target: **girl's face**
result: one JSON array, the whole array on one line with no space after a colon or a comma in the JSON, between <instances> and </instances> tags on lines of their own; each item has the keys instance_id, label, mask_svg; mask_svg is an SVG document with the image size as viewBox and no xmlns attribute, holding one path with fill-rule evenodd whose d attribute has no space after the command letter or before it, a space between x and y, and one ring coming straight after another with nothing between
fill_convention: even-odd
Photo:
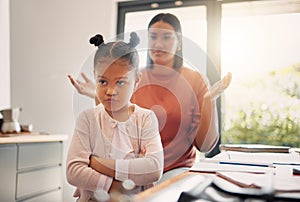
<instances>
[{"instance_id":1,"label":"girl's face","mask_svg":"<svg viewBox=\"0 0 300 202\"><path fill-rule=\"evenodd\" d=\"M173 67L174 60L174 56L176 52L180 47L180 43L177 36L173 26L167 23L162 21L158 21L150 26L148 33L149 53L150 57L153 61L154 64L158 65L162 65L170 67Z\"/></svg>"},{"instance_id":2,"label":"girl's face","mask_svg":"<svg viewBox=\"0 0 300 202\"><path fill-rule=\"evenodd\" d=\"M125 112L127 113L130 102L130 99L134 91L135 86L138 81L135 70L132 68L128 62L120 59L119 59L112 62L109 60L99 61L95 67L95 79L97 82L96 95L98 99L104 106L107 112L114 118L114 113Z\"/></svg>"}]
</instances>

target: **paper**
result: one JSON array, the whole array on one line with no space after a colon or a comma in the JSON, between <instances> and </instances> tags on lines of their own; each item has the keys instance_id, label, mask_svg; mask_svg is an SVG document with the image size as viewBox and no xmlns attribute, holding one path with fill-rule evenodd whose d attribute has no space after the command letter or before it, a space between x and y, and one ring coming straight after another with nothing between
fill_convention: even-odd
<instances>
[{"instance_id":1,"label":"paper","mask_svg":"<svg viewBox=\"0 0 300 202\"><path fill-rule=\"evenodd\" d=\"M296 165L300 165L300 155L297 153L248 153L244 152L228 151L224 151L214 157L213 159L216 160L221 160L219 161L228 160L235 161L240 162L238 161L244 162L261 163L279 165L277 164Z\"/></svg>"}]
</instances>

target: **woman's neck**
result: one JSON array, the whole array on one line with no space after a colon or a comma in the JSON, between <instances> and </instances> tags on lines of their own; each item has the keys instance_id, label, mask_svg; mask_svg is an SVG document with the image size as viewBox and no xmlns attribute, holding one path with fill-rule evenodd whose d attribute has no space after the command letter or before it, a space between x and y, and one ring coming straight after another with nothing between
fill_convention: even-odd
<instances>
[{"instance_id":1,"label":"woman's neck","mask_svg":"<svg viewBox=\"0 0 300 202\"><path fill-rule=\"evenodd\" d=\"M156 75L165 76L170 75L175 73L176 71L172 66L158 65L153 64L152 73Z\"/></svg>"}]
</instances>

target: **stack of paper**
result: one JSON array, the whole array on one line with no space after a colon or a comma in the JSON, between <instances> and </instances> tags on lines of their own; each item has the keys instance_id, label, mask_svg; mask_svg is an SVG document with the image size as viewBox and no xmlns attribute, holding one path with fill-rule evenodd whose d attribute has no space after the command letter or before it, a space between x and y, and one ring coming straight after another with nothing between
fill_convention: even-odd
<instances>
[{"instance_id":1,"label":"stack of paper","mask_svg":"<svg viewBox=\"0 0 300 202\"><path fill-rule=\"evenodd\" d=\"M298 168L300 165L300 155L297 153L260 153L229 151L223 151L212 159L210 158L202 159L194 164L190 171L209 173L215 173L218 179L222 178L229 182L242 188L250 188L261 189L261 190L269 188L277 193L295 192L293 194L300 193L300 176L293 172L293 168Z\"/></svg>"}]
</instances>

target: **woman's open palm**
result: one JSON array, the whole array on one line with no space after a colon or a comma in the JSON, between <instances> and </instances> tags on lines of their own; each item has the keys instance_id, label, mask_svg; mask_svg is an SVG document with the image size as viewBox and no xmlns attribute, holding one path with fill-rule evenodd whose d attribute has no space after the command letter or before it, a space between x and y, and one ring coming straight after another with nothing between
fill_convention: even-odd
<instances>
[{"instance_id":1,"label":"woman's open palm","mask_svg":"<svg viewBox=\"0 0 300 202\"><path fill-rule=\"evenodd\" d=\"M216 99L227 89L231 82L232 78L232 74L230 72L220 80L213 85L205 95L206 97L210 96L211 99L214 100Z\"/></svg>"},{"instance_id":2,"label":"woman's open palm","mask_svg":"<svg viewBox=\"0 0 300 202\"><path fill-rule=\"evenodd\" d=\"M75 87L78 92L79 93L90 97L93 98L95 97L95 91L96 87L94 83L87 77L85 73L82 72L81 75L84 80L84 82L77 80L76 80L70 75L68 75L68 77L73 86Z\"/></svg>"}]
</instances>

